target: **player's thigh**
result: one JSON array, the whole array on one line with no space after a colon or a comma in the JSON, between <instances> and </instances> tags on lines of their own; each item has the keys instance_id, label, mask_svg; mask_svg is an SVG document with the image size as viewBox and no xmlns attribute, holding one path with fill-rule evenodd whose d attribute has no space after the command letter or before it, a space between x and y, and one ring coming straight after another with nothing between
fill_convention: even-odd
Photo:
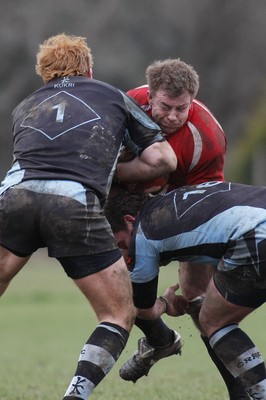
<instances>
[{"instance_id":1,"label":"player's thigh","mask_svg":"<svg viewBox=\"0 0 266 400\"><path fill-rule=\"evenodd\" d=\"M204 294L207 288L211 278L213 275L215 268L214 266L205 264L201 264L185 262L181 262L179 269L179 282L182 293L186 298L191 299Z\"/></svg>"},{"instance_id":2,"label":"player's thigh","mask_svg":"<svg viewBox=\"0 0 266 400\"><path fill-rule=\"evenodd\" d=\"M16 255L7 249L3 247L0 244L0 296L3 294L7 287L8 287L9 283L13 278L21 269L26 263L30 257L30 256L25 257L21 257Z\"/></svg>"},{"instance_id":3,"label":"player's thigh","mask_svg":"<svg viewBox=\"0 0 266 400\"><path fill-rule=\"evenodd\" d=\"M119 260L110 266L98 272L79 279L73 280L89 301L93 308L99 321L107 321L116 323L128 330L130 330L134 321L136 311L133 304L132 287L127 268L122 256Z\"/></svg>"},{"instance_id":4,"label":"player's thigh","mask_svg":"<svg viewBox=\"0 0 266 400\"><path fill-rule=\"evenodd\" d=\"M203 332L203 334L209 337L211 335L216 331L227 325L234 323L238 323L255 309L234 304L227 301L218 291L212 279L211 279L204 298L200 312L199 318L199 322Z\"/></svg>"}]
</instances>

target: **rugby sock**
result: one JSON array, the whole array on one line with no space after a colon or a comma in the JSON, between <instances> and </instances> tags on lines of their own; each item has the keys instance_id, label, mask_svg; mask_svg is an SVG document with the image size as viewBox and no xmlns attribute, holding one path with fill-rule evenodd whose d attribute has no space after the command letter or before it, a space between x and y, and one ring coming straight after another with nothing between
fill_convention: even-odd
<instances>
[{"instance_id":1,"label":"rugby sock","mask_svg":"<svg viewBox=\"0 0 266 400\"><path fill-rule=\"evenodd\" d=\"M161 317L155 320L143 320L137 317L135 321L135 325L144 333L149 343L153 347L163 347L168 345L173 342L174 338L174 331L167 326Z\"/></svg>"},{"instance_id":2,"label":"rugby sock","mask_svg":"<svg viewBox=\"0 0 266 400\"><path fill-rule=\"evenodd\" d=\"M129 334L126 330L119 326L108 322L101 322L94 331L81 351L75 375L72 380L64 396L63 400L86 400L90 395L94 389L104 378L114 365L124 348L128 340Z\"/></svg>"},{"instance_id":3,"label":"rugby sock","mask_svg":"<svg viewBox=\"0 0 266 400\"><path fill-rule=\"evenodd\" d=\"M243 386L241 381L237 378L234 377L229 370L228 370L215 353L211 346L210 346L208 338L206 337L201 336L202 339L212 360L217 368L225 383L228 391L229 397L230 400L249 400L250 398Z\"/></svg>"},{"instance_id":4,"label":"rugby sock","mask_svg":"<svg viewBox=\"0 0 266 400\"><path fill-rule=\"evenodd\" d=\"M266 374L265 365L261 354L255 345L247 335L239 328L237 324L232 324L221 329L214 333L209 339L210 345L217 356L231 373L235 379L239 379L241 381L244 388L253 399L266 399Z\"/></svg>"}]
</instances>

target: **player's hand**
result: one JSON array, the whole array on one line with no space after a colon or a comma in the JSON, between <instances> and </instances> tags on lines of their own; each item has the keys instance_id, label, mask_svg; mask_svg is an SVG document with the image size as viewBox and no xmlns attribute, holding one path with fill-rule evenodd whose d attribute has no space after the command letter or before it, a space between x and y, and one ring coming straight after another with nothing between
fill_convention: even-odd
<instances>
[{"instance_id":1,"label":"player's hand","mask_svg":"<svg viewBox=\"0 0 266 400\"><path fill-rule=\"evenodd\" d=\"M176 295L176 293L175 293L178 289L179 288L179 284L178 283L174 285L167 288L163 296L166 299L168 304L166 313L171 316L177 316L184 315L186 312L188 305L188 301L184 296L180 295Z\"/></svg>"},{"instance_id":2,"label":"player's hand","mask_svg":"<svg viewBox=\"0 0 266 400\"><path fill-rule=\"evenodd\" d=\"M147 193L152 194L150 195L164 194L166 193L168 189L168 185L167 184L163 186L161 186L155 185L148 188L144 190Z\"/></svg>"}]
</instances>

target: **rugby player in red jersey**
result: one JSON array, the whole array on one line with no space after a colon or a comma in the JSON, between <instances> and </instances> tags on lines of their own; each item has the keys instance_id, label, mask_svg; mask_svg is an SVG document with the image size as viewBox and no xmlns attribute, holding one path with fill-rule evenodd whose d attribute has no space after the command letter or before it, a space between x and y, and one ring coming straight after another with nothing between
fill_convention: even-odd
<instances>
[{"instance_id":1,"label":"rugby player in red jersey","mask_svg":"<svg viewBox=\"0 0 266 400\"><path fill-rule=\"evenodd\" d=\"M156 61L147 67L146 74L147 84L130 90L127 92L160 127L167 140L174 150L178 162L176 170L168 175L149 182L130 185L126 188L133 191L143 190L155 193L162 191L170 191L184 185L199 184L205 182L224 180L224 165L226 149L226 136L220 124L208 108L195 98L199 88L199 76L192 66L179 59L167 59L163 61ZM198 326L198 314L203 297L213 272L213 266L185 262L181 262L179 270L179 283L183 294L190 302L191 316L196 326ZM179 352L180 344L174 332L168 328L161 318L154 321L147 321L137 318L135 323L145 334L148 345L155 349L156 357L162 358ZM226 384L231 400L242 399L248 399L247 395L236 382L214 354L206 338L202 337L210 356L220 372ZM125 380L136 380L148 373L153 364L144 363L139 350L134 360L136 369L132 368L132 358L121 367L120 376ZM158 348L164 348L159 356ZM143 368L139 368L143 362Z\"/></svg>"}]
</instances>

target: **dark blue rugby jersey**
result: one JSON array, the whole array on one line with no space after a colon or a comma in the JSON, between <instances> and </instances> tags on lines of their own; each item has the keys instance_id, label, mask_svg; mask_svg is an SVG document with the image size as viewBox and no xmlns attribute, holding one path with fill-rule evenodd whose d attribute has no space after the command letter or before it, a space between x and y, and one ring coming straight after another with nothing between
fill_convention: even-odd
<instances>
[{"instance_id":1,"label":"dark blue rugby jersey","mask_svg":"<svg viewBox=\"0 0 266 400\"><path fill-rule=\"evenodd\" d=\"M224 270L230 270L242 265L253 265L259 274L259 265L266 264L266 255L263 249L266 238L266 188L222 182L209 182L194 186L186 186L163 195L159 195L149 200L142 208L138 217L135 222L129 253L131 280L136 283L143 283L152 281L159 274L159 266L166 265L174 260L213 264Z\"/></svg>"},{"instance_id":2,"label":"dark blue rugby jersey","mask_svg":"<svg viewBox=\"0 0 266 400\"><path fill-rule=\"evenodd\" d=\"M5 181L6 185L32 179L71 180L81 183L84 187L92 189L104 200L107 196L122 143L125 137L129 140L135 149L139 153L154 142L164 140L159 127L148 118L145 113L122 92L110 85L85 77L66 77L51 81L29 96L17 106L13 113L14 164Z\"/></svg>"}]
</instances>

